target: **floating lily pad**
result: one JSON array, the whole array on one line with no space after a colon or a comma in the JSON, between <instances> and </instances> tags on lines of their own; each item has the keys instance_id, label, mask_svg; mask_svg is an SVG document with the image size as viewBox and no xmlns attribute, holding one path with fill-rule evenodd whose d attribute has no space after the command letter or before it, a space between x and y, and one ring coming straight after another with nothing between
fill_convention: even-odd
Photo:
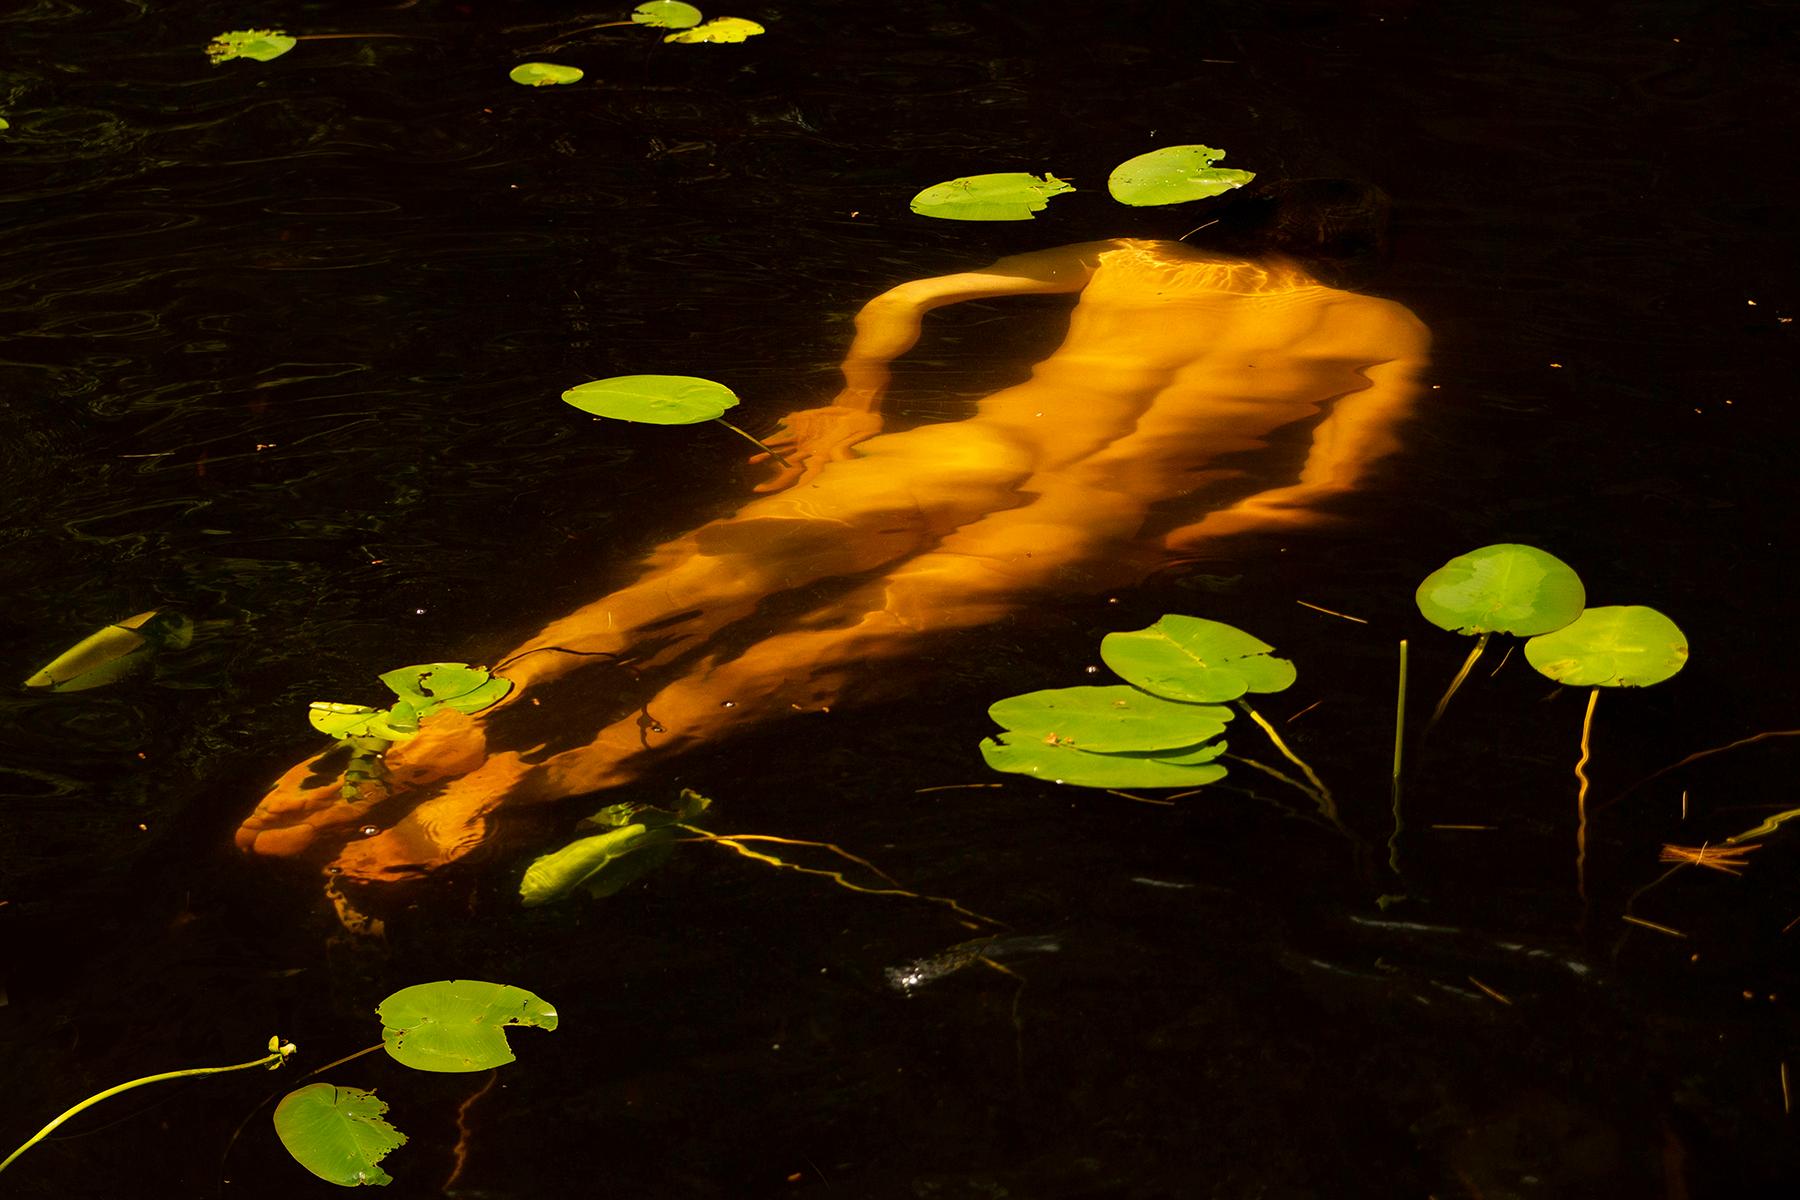
<instances>
[{"instance_id":1,"label":"floating lily pad","mask_svg":"<svg viewBox=\"0 0 1800 1200\"><path fill-rule=\"evenodd\" d=\"M541 998L519 987L480 981L454 980L420 984L402 989L383 1000L377 1010L383 1022L383 1042L390 1056L408 1067L435 1072L471 1072L499 1066L515 1060L503 1028L524 1025L554 1030L559 1022L556 1010Z\"/></svg>"},{"instance_id":2,"label":"floating lily pad","mask_svg":"<svg viewBox=\"0 0 1800 1200\"><path fill-rule=\"evenodd\" d=\"M672 29L688 29L698 24L702 19L702 12L693 6L676 0L649 0L634 9L630 17L633 22L653 27Z\"/></svg>"},{"instance_id":3,"label":"floating lily pad","mask_svg":"<svg viewBox=\"0 0 1800 1200\"><path fill-rule=\"evenodd\" d=\"M1108 180L1108 189L1114 199L1130 206L1151 206L1181 203L1211 197L1247 184L1256 177L1253 172L1217 167L1212 164L1226 156L1224 151L1201 145L1182 145L1163 148L1131 158L1115 167Z\"/></svg>"},{"instance_id":4,"label":"floating lily pad","mask_svg":"<svg viewBox=\"0 0 1800 1200\"><path fill-rule=\"evenodd\" d=\"M229 31L216 36L205 48L210 61L217 64L239 58L246 58L258 61L269 61L290 51L297 43L297 39L277 29Z\"/></svg>"},{"instance_id":5,"label":"floating lily pad","mask_svg":"<svg viewBox=\"0 0 1800 1200\"><path fill-rule=\"evenodd\" d=\"M682 32L668 35L663 40L668 43L737 43L765 32L764 27L755 21L734 17L722 17L713 19Z\"/></svg>"},{"instance_id":6,"label":"floating lily pad","mask_svg":"<svg viewBox=\"0 0 1800 1200\"><path fill-rule=\"evenodd\" d=\"M339 1186L386 1185L393 1180L377 1163L408 1139L382 1117L389 1106L370 1091L318 1083L296 1089L281 1100L272 1117L280 1142L301 1165L320 1178Z\"/></svg>"},{"instance_id":7,"label":"floating lily pad","mask_svg":"<svg viewBox=\"0 0 1800 1200\"><path fill-rule=\"evenodd\" d=\"M612 895L669 860L678 831L670 826L697 821L711 805L711 800L690 789L684 789L674 811L636 803L621 803L605 807L582 823L606 828L608 832L582 838L557 851L540 856L528 866L520 883L521 902L528 908L560 900L581 888L597 899Z\"/></svg>"},{"instance_id":8,"label":"floating lily pad","mask_svg":"<svg viewBox=\"0 0 1800 1200\"><path fill-rule=\"evenodd\" d=\"M508 74L512 81L523 85L536 87L572 84L583 78L585 72L579 68L557 64L540 62L527 62L515 66Z\"/></svg>"},{"instance_id":9,"label":"floating lily pad","mask_svg":"<svg viewBox=\"0 0 1800 1200\"><path fill-rule=\"evenodd\" d=\"M1438 627L1468 635L1497 632L1527 637L1556 630L1577 619L1585 603L1585 589L1578 575L1565 562L1535 547L1516 544L1494 544L1458 556L1427 576L1416 591L1416 602L1424 617Z\"/></svg>"},{"instance_id":10,"label":"floating lily pad","mask_svg":"<svg viewBox=\"0 0 1800 1200\"><path fill-rule=\"evenodd\" d=\"M685 425L715 419L739 403L738 397L726 386L704 378L678 375L631 375L588 382L561 393L563 401L583 411L606 418L667 425Z\"/></svg>"},{"instance_id":11,"label":"floating lily pad","mask_svg":"<svg viewBox=\"0 0 1800 1200\"><path fill-rule=\"evenodd\" d=\"M910 203L911 211L919 215L943 219L973 221L1017 221L1034 219L1033 214L1044 209L1050 198L1076 190L1073 186L1053 175L1035 176L1021 171L964 177L934 185L918 193Z\"/></svg>"},{"instance_id":12,"label":"floating lily pad","mask_svg":"<svg viewBox=\"0 0 1800 1200\"><path fill-rule=\"evenodd\" d=\"M1612 606L1587 609L1569 625L1530 639L1523 650L1530 665L1553 680L1572 686L1646 687L1674 676L1686 663L1689 652L1686 637L1673 621L1658 611L1644 606Z\"/></svg>"},{"instance_id":13,"label":"floating lily pad","mask_svg":"<svg viewBox=\"0 0 1800 1200\"><path fill-rule=\"evenodd\" d=\"M986 763L995 770L1031 776L1049 782L1100 788L1179 788L1198 787L1225 777L1226 769L1212 761L1227 748L1223 741L1145 753L1097 753L1082 750L1052 737L1008 732L982 741L980 749Z\"/></svg>"},{"instance_id":14,"label":"floating lily pad","mask_svg":"<svg viewBox=\"0 0 1800 1200\"><path fill-rule=\"evenodd\" d=\"M1273 693L1289 687L1298 675L1291 661L1270 656L1272 647L1249 634L1224 623L1182 615L1166 615L1147 629L1108 634L1101 643L1101 658L1113 671L1139 688L1162 697L1192 703L1214 704L1237 699L1247 693Z\"/></svg>"},{"instance_id":15,"label":"floating lily pad","mask_svg":"<svg viewBox=\"0 0 1800 1200\"><path fill-rule=\"evenodd\" d=\"M1233 711L1219 706L1187 704L1161 698L1129 685L1040 690L1002 700L989 707L989 716L1003 728L1022 737L1052 737L1083 750L1098 752L1143 752L1196 745L1223 733Z\"/></svg>"}]
</instances>

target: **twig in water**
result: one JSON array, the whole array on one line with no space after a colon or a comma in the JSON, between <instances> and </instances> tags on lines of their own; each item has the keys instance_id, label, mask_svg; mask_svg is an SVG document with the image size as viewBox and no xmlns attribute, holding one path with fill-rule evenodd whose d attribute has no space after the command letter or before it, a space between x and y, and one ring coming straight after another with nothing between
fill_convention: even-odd
<instances>
[{"instance_id":1,"label":"twig in water","mask_svg":"<svg viewBox=\"0 0 1800 1200\"><path fill-rule=\"evenodd\" d=\"M1407 693L1408 659L1408 640L1400 639L1398 646L1398 684L1391 778L1391 805L1393 826L1388 843L1388 864L1391 871L1399 875L1399 841L1403 828L1401 800L1405 718Z\"/></svg>"},{"instance_id":2,"label":"twig in water","mask_svg":"<svg viewBox=\"0 0 1800 1200\"><path fill-rule=\"evenodd\" d=\"M1622 917L1625 922L1660 932L1673 937L1686 939L1688 935L1683 932L1663 925L1627 914Z\"/></svg>"},{"instance_id":3,"label":"twig in water","mask_svg":"<svg viewBox=\"0 0 1800 1200\"><path fill-rule=\"evenodd\" d=\"M1173 800L1141 797L1130 793L1114 789L1104 789L1110 794L1133 801L1145 804L1163 806L1174 806Z\"/></svg>"},{"instance_id":4,"label":"twig in water","mask_svg":"<svg viewBox=\"0 0 1800 1200\"><path fill-rule=\"evenodd\" d=\"M1509 1006L1513 1004L1512 1000L1498 991L1471 975L1465 976L1469 981L1486 994L1500 1002Z\"/></svg>"},{"instance_id":5,"label":"twig in water","mask_svg":"<svg viewBox=\"0 0 1800 1200\"><path fill-rule=\"evenodd\" d=\"M1297 604L1322 613L1357 623L1364 624L1369 624L1369 620L1333 610L1301 600L1296 600Z\"/></svg>"},{"instance_id":6,"label":"twig in water","mask_svg":"<svg viewBox=\"0 0 1800 1200\"><path fill-rule=\"evenodd\" d=\"M1743 860L1744 855L1761 848L1760 844L1736 846L1712 846L1707 843L1695 848L1665 843L1660 852L1659 861L1706 867L1733 875L1741 875L1747 864Z\"/></svg>"},{"instance_id":7,"label":"twig in water","mask_svg":"<svg viewBox=\"0 0 1800 1200\"><path fill-rule=\"evenodd\" d=\"M1585 873L1587 822L1587 811L1586 807L1589 783L1585 768L1591 757L1591 728L1600 688L1590 688L1590 699L1585 712L1581 735L1580 754L1574 770L1578 781L1578 819L1576 867L1578 879L1578 894L1585 905L1587 900Z\"/></svg>"}]
</instances>

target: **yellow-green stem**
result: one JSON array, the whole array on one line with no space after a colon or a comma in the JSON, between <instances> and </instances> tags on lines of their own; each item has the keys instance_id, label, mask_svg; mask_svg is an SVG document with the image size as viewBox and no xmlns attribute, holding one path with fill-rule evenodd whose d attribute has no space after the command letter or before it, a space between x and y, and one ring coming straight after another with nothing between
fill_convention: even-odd
<instances>
[{"instance_id":1,"label":"yellow-green stem","mask_svg":"<svg viewBox=\"0 0 1800 1200\"><path fill-rule=\"evenodd\" d=\"M1287 745L1268 721L1245 701L1239 699L1237 704L1265 733L1278 751L1301 770L1312 786L1311 790L1322 814L1335 825L1340 824L1334 800L1330 792L1310 766L1298 757Z\"/></svg>"},{"instance_id":2,"label":"yellow-green stem","mask_svg":"<svg viewBox=\"0 0 1800 1200\"><path fill-rule=\"evenodd\" d=\"M276 1048L258 1060L221 1067L182 1069L141 1078L118 1085L91 1096L70 1108L50 1122L0 1163L0 1171L3 1171L24 1153L69 1120L98 1103L129 1090L152 1083L186 1077L199 1076L264 1067L278 1067L292 1051L292 1045L279 1043Z\"/></svg>"},{"instance_id":3,"label":"yellow-green stem","mask_svg":"<svg viewBox=\"0 0 1800 1200\"><path fill-rule=\"evenodd\" d=\"M1585 871L1587 824L1586 806L1589 783L1585 770L1591 756L1591 729L1600 689L1596 687L1590 690L1590 697L1585 713L1581 733L1580 754L1574 770L1578 781L1578 819L1576 867L1578 882L1578 894L1585 904L1587 897L1585 882Z\"/></svg>"},{"instance_id":4,"label":"yellow-green stem","mask_svg":"<svg viewBox=\"0 0 1800 1200\"><path fill-rule=\"evenodd\" d=\"M1484 631L1479 637L1476 644L1451 682L1436 706L1426 728L1428 732L1443 715L1449 702L1472 671L1487 645L1491 636L1491 632Z\"/></svg>"},{"instance_id":5,"label":"yellow-green stem","mask_svg":"<svg viewBox=\"0 0 1800 1200\"><path fill-rule=\"evenodd\" d=\"M1399 644L1398 687L1391 781L1391 800L1393 827L1388 843L1388 865L1395 874L1399 873L1399 839L1403 829L1401 804L1404 732L1407 696L1408 668L1408 640L1402 639Z\"/></svg>"},{"instance_id":6,"label":"yellow-green stem","mask_svg":"<svg viewBox=\"0 0 1800 1200\"><path fill-rule=\"evenodd\" d=\"M720 418L712 418L718 423L756 445L784 468L791 467L792 464L776 451L746 431Z\"/></svg>"}]
</instances>

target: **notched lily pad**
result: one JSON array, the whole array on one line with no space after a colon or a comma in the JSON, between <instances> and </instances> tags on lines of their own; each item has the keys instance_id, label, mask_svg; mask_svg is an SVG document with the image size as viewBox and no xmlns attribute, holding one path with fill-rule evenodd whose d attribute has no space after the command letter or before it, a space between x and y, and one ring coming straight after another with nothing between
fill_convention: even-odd
<instances>
[{"instance_id":1,"label":"notched lily pad","mask_svg":"<svg viewBox=\"0 0 1800 1200\"><path fill-rule=\"evenodd\" d=\"M1162 697L1192 703L1223 703L1250 693L1276 693L1293 684L1298 674L1292 662L1271 656L1272 647L1249 634L1224 623L1183 615L1166 615L1147 629L1106 635L1101 644L1102 659L1114 672L1139 688Z\"/></svg>"},{"instance_id":2,"label":"notched lily pad","mask_svg":"<svg viewBox=\"0 0 1800 1200\"><path fill-rule=\"evenodd\" d=\"M591 381L562 392L561 400L582 411L606 418L653 424L682 425L715 419L740 403L735 393L725 385L699 377L676 375L631 375Z\"/></svg>"},{"instance_id":3,"label":"notched lily pad","mask_svg":"<svg viewBox=\"0 0 1800 1200\"><path fill-rule=\"evenodd\" d=\"M633 9L631 16L633 22L656 28L687 29L699 24L702 19L701 10L680 0L649 0Z\"/></svg>"},{"instance_id":4,"label":"notched lily pad","mask_svg":"<svg viewBox=\"0 0 1800 1200\"><path fill-rule=\"evenodd\" d=\"M973 221L1018 221L1034 219L1033 214L1044 209L1051 197L1075 191L1074 186L1049 173L1041 177L1022 172L1005 172L963 177L934 185L918 193L910 203L911 212L923 216L942 219Z\"/></svg>"},{"instance_id":5,"label":"notched lily pad","mask_svg":"<svg viewBox=\"0 0 1800 1200\"><path fill-rule=\"evenodd\" d=\"M707 43L738 43L765 32L764 27L755 21L734 17L721 17L664 37L664 42L692 44Z\"/></svg>"},{"instance_id":6,"label":"notched lily pad","mask_svg":"<svg viewBox=\"0 0 1800 1200\"><path fill-rule=\"evenodd\" d=\"M285 1095L272 1116L280 1142L303 1167L328 1182L342 1186L387 1185L393 1180L378 1164L390 1152L407 1141L406 1136L382 1118L389 1106L371 1091L316 1082Z\"/></svg>"},{"instance_id":7,"label":"notched lily pad","mask_svg":"<svg viewBox=\"0 0 1800 1200\"><path fill-rule=\"evenodd\" d=\"M1094 753L1050 737L1007 732L982 741L980 749L986 763L995 770L1030 776L1049 782L1097 788L1191 788L1214 782L1226 775L1226 769L1212 761L1227 749L1224 741L1142 753Z\"/></svg>"},{"instance_id":8,"label":"notched lily pad","mask_svg":"<svg viewBox=\"0 0 1800 1200\"><path fill-rule=\"evenodd\" d=\"M1503 543L1486 546L1453 558L1424 579L1414 595L1422 616L1438 627L1466 635L1496 632L1528 637L1558 629L1579 617L1585 604L1585 589L1577 573L1561 560L1533 546Z\"/></svg>"},{"instance_id":9,"label":"notched lily pad","mask_svg":"<svg viewBox=\"0 0 1800 1200\"><path fill-rule=\"evenodd\" d=\"M1224 151L1201 145L1182 145L1166 147L1131 158L1115 167L1108 180L1108 191L1116 201L1133 206L1152 206L1173 204L1208 198L1247 184L1256 177L1252 172L1213 166L1226 155Z\"/></svg>"},{"instance_id":10,"label":"notched lily pad","mask_svg":"<svg viewBox=\"0 0 1800 1200\"><path fill-rule=\"evenodd\" d=\"M271 29L257 30L252 29L225 32L216 36L206 47L207 56L214 65L240 58L246 58L258 61L269 61L290 51L297 43L297 39L288 35L283 31Z\"/></svg>"},{"instance_id":11,"label":"notched lily pad","mask_svg":"<svg viewBox=\"0 0 1800 1200\"><path fill-rule=\"evenodd\" d=\"M1234 713L1228 708L1171 701L1128 685L1040 690L1004 699L989 707L989 716L1005 730L1024 736L1052 736L1079 749L1098 752L1150 751L1195 745L1221 734Z\"/></svg>"},{"instance_id":12,"label":"notched lily pad","mask_svg":"<svg viewBox=\"0 0 1800 1200\"><path fill-rule=\"evenodd\" d=\"M1686 663L1689 651L1686 637L1673 621L1658 611L1644 606L1610 606L1587 609L1570 624L1527 641L1524 650L1527 661L1542 674L1569 686L1645 687L1673 677Z\"/></svg>"},{"instance_id":13,"label":"notched lily pad","mask_svg":"<svg viewBox=\"0 0 1800 1200\"><path fill-rule=\"evenodd\" d=\"M556 1010L543 999L522 988L482 981L454 980L414 985L389 995L377 1009L383 1023L383 1042L389 1055L411 1068L437 1072L471 1072L499 1066L515 1060L504 1031L506 1026L534 1026L553 1031L559 1022Z\"/></svg>"}]
</instances>

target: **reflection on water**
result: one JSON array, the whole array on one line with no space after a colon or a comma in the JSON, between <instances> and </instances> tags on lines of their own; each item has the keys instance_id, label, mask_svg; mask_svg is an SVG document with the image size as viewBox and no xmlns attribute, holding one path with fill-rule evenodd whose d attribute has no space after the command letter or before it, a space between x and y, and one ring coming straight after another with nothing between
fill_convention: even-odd
<instances>
[{"instance_id":1,"label":"reflection on water","mask_svg":"<svg viewBox=\"0 0 1800 1200\"><path fill-rule=\"evenodd\" d=\"M831 406L791 414L775 441L793 461L734 512L655 548L636 581L553 622L496 661L517 686L505 702L472 718L444 717L388 754L389 781L353 804L339 801L338 762L327 753L289 770L240 831L239 844L264 855L336 854L332 867L357 882L400 879L460 857L484 840L488 815L504 804L540 802L624 784L673 753L788 714L894 695L910 681L894 664L915 655L925 635L986 625L1049 591L1095 592L1132 582L1233 532L1318 523L1323 503L1353 487L1373 460L1397 447L1396 424L1411 408L1429 340L1423 325L1401 305L1325 286L1288 259L1250 261L1210 256L1178 243L1121 240L1064 247L1004 259L985 270L902 283L866 305L844 367L846 389ZM1080 292L1066 339L1023 383L982 399L973 418L882 434L878 412L892 360L914 346L925 312L958 301L1009 295ZM790 611L785 626L747 638L733 628L775 595L835 582L838 586ZM607 713L578 679L597 674L636 693L633 711ZM1310 443L1283 461L1277 431L1310 426ZM383 832L345 844L373 819Z\"/></svg>"}]
</instances>

